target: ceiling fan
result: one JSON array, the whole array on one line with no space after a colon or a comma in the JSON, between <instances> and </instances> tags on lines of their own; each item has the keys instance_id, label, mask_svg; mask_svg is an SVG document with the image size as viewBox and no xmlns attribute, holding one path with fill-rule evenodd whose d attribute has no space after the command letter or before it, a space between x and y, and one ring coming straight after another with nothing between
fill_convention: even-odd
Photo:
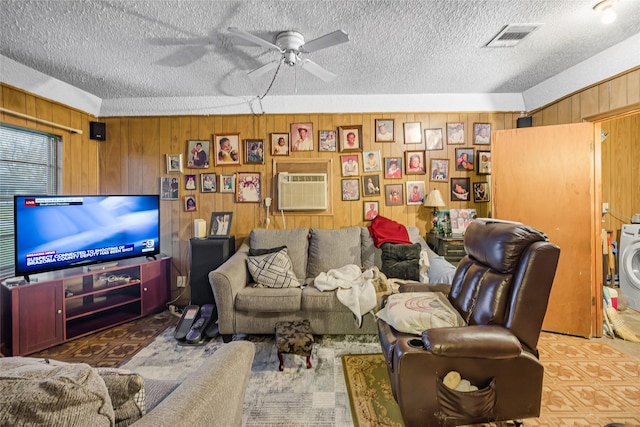
<instances>
[{"instance_id":1,"label":"ceiling fan","mask_svg":"<svg viewBox=\"0 0 640 427\"><path fill-rule=\"evenodd\" d=\"M228 31L236 36L252 43L256 45L275 50L281 53L281 58L263 65L247 73L252 76L258 76L276 68L281 63L291 66L299 65L305 70L326 82L331 81L336 78L336 75L308 58L303 58L302 55L337 45L349 41L349 35L340 29L317 38L305 43L304 35L296 31L286 31L278 33L276 37L275 44L271 42L240 29L231 26Z\"/></svg>"}]
</instances>

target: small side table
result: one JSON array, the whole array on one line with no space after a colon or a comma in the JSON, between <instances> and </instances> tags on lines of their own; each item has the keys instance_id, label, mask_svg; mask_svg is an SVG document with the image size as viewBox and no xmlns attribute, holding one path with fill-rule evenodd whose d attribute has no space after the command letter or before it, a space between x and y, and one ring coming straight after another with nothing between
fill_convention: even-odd
<instances>
[{"instance_id":1,"label":"small side table","mask_svg":"<svg viewBox=\"0 0 640 427\"><path fill-rule=\"evenodd\" d=\"M453 264L457 264L466 254L464 247L464 238L460 236L460 237L437 235L435 238L435 250L438 255L444 256L446 260Z\"/></svg>"}]
</instances>

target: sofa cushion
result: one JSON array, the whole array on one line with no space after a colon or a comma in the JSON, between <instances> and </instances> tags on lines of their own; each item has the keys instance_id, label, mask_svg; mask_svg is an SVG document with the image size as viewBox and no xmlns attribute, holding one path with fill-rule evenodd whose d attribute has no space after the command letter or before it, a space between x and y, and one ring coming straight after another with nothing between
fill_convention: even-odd
<instances>
[{"instance_id":1,"label":"sofa cushion","mask_svg":"<svg viewBox=\"0 0 640 427\"><path fill-rule=\"evenodd\" d=\"M382 253L381 255L382 261L381 271L389 278L394 278L419 281L420 277L420 266L419 266L421 247L419 243L411 244L403 244L385 243L381 245Z\"/></svg>"},{"instance_id":2,"label":"sofa cushion","mask_svg":"<svg viewBox=\"0 0 640 427\"><path fill-rule=\"evenodd\" d=\"M307 273L308 277L315 278L318 274L342 267L349 264L354 264L361 267L361 234L360 227L351 227L340 229L326 229L310 228L309 255Z\"/></svg>"},{"instance_id":3,"label":"sofa cushion","mask_svg":"<svg viewBox=\"0 0 640 427\"><path fill-rule=\"evenodd\" d=\"M65 363L56 361L49 364L41 359L17 357L0 358L0 425L26 425L65 426L84 425L94 427L112 427L115 422L114 412L107 388L102 378L89 365L81 363Z\"/></svg>"},{"instance_id":4,"label":"sofa cushion","mask_svg":"<svg viewBox=\"0 0 640 427\"><path fill-rule=\"evenodd\" d=\"M278 289L268 288L260 288L247 286L239 290L236 296L234 304L235 310L254 313L259 312L292 312L299 311L301 307L301 288L282 288Z\"/></svg>"},{"instance_id":5,"label":"sofa cushion","mask_svg":"<svg viewBox=\"0 0 640 427\"><path fill-rule=\"evenodd\" d=\"M142 417L145 413L145 385L144 380L140 375L124 369L100 367L94 369L104 381L111 399L115 415L116 427L126 427Z\"/></svg>"},{"instance_id":6,"label":"sofa cushion","mask_svg":"<svg viewBox=\"0 0 640 427\"><path fill-rule=\"evenodd\" d=\"M338 300L336 292L323 292L314 286L313 285L309 285L302 290L302 304L301 306L303 311L328 312L351 312L348 308Z\"/></svg>"},{"instance_id":7,"label":"sofa cushion","mask_svg":"<svg viewBox=\"0 0 640 427\"><path fill-rule=\"evenodd\" d=\"M279 252L280 250L288 248L285 246L279 246L274 248L259 249L249 248L249 253L248 251L249 256L256 256L263 255L271 253Z\"/></svg>"},{"instance_id":8,"label":"sofa cushion","mask_svg":"<svg viewBox=\"0 0 640 427\"><path fill-rule=\"evenodd\" d=\"M285 247L276 252L269 252L262 255L248 256L247 263L249 271L255 282L257 287L278 288L284 288L299 287L300 283L296 278L292 270L292 264L287 252L287 248Z\"/></svg>"},{"instance_id":9,"label":"sofa cushion","mask_svg":"<svg viewBox=\"0 0 640 427\"><path fill-rule=\"evenodd\" d=\"M289 256L293 266L293 271L299 281L304 281L306 274L308 250L308 240L309 230L306 228L286 229L282 230L254 228L250 234L250 248L257 249L268 249L280 246L287 246Z\"/></svg>"},{"instance_id":10,"label":"sofa cushion","mask_svg":"<svg viewBox=\"0 0 640 427\"><path fill-rule=\"evenodd\" d=\"M398 331L416 335L420 335L424 330L442 327L464 326L465 322L441 292L406 292L390 295L385 306L377 312L376 316L384 321Z\"/></svg>"}]
</instances>

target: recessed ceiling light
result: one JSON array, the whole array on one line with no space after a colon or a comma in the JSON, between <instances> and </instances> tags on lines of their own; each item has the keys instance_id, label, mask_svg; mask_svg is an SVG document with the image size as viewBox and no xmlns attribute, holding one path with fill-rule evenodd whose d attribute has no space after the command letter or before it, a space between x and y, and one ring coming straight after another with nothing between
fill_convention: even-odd
<instances>
[{"instance_id":1,"label":"recessed ceiling light","mask_svg":"<svg viewBox=\"0 0 640 427\"><path fill-rule=\"evenodd\" d=\"M593 8L596 12L602 13L601 19L602 24L609 24L613 22L617 17L616 13L613 8L614 4L617 0L603 0L595 5Z\"/></svg>"}]
</instances>

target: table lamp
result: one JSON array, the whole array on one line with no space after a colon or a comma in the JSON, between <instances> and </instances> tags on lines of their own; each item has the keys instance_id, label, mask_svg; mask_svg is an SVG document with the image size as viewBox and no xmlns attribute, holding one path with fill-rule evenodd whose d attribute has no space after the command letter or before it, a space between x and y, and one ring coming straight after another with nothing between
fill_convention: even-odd
<instances>
[{"instance_id":1,"label":"table lamp","mask_svg":"<svg viewBox=\"0 0 640 427\"><path fill-rule=\"evenodd\" d=\"M438 218L437 216L438 212L438 208L446 205L439 190L434 188L435 189L431 190L425 199L424 204L425 207L433 207L432 228L428 233L436 234L438 233L437 226Z\"/></svg>"}]
</instances>

